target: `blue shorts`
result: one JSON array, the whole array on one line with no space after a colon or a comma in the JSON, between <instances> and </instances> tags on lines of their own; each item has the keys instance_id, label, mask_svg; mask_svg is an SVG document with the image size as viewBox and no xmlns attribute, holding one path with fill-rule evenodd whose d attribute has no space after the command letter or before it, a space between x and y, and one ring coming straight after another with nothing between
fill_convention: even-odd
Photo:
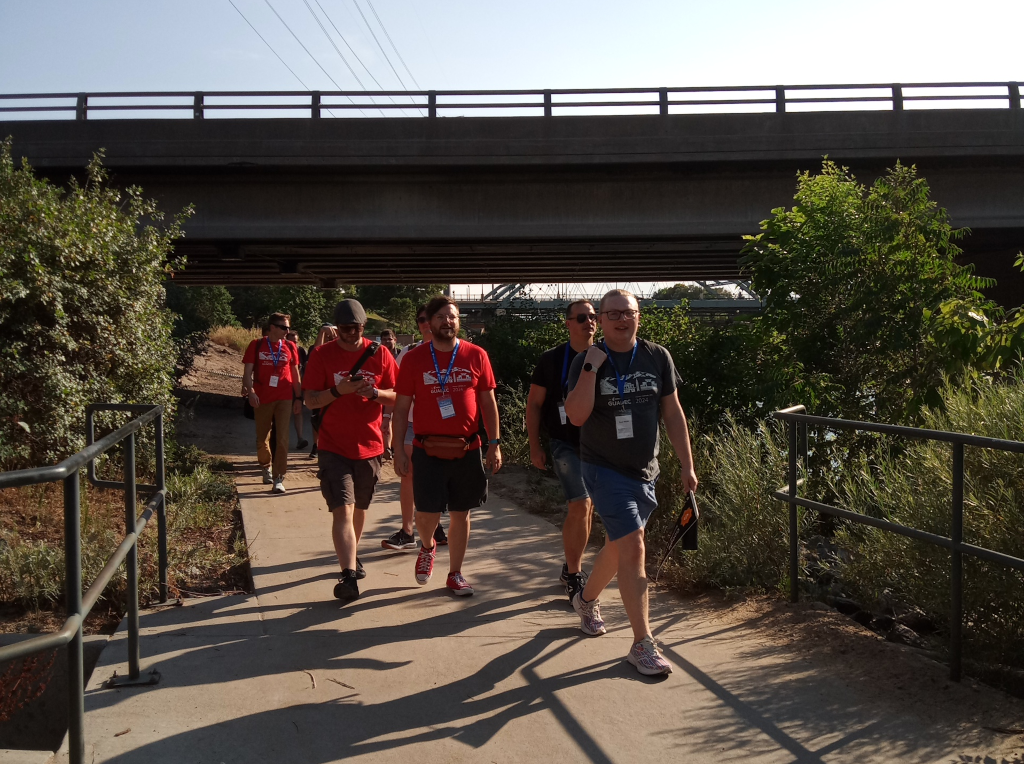
<instances>
[{"instance_id":1,"label":"blue shorts","mask_svg":"<svg viewBox=\"0 0 1024 764\"><path fill-rule=\"evenodd\" d=\"M628 477L610 468L582 462L583 479L594 504L594 508L600 517L610 540L616 541L644 527L657 505L655 490L655 481L648 482Z\"/></svg>"},{"instance_id":2,"label":"blue shorts","mask_svg":"<svg viewBox=\"0 0 1024 764\"><path fill-rule=\"evenodd\" d=\"M559 480L566 500L570 503L588 498L589 494L584 483L578 449L568 442L552 438L550 444L553 471Z\"/></svg>"}]
</instances>

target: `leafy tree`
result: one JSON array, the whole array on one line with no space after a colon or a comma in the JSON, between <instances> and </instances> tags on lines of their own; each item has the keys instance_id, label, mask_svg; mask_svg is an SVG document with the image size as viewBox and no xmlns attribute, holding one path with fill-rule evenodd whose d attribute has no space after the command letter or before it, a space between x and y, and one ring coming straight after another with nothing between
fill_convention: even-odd
<instances>
[{"instance_id":1,"label":"leafy tree","mask_svg":"<svg viewBox=\"0 0 1024 764\"><path fill-rule=\"evenodd\" d=\"M0 350L0 456L0 465L6 469L56 462L84 446L84 407L93 402L154 403L174 412L171 388L175 350L171 337L173 315L164 306L163 284L168 268L183 265L172 256L172 242L181 236L180 222L192 211L187 209L166 226L155 202L145 199L137 186L123 191L110 187L98 153L88 165L84 185L71 178L65 190L37 177L27 163L15 167L9 139L0 144L0 323L5 329Z\"/></svg>"},{"instance_id":2,"label":"leafy tree","mask_svg":"<svg viewBox=\"0 0 1024 764\"><path fill-rule=\"evenodd\" d=\"M660 300L686 299L693 300L727 299L733 297L728 291L719 287L706 288L698 284L684 283L678 283L670 287L664 287L656 291L653 295L653 299Z\"/></svg>"},{"instance_id":3,"label":"leafy tree","mask_svg":"<svg viewBox=\"0 0 1024 764\"><path fill-rule=\"evenodd\" d=\"M322 290L313 286L261 286L257 287L229 287L232 311L244 327L262 327L273 312L283 312L291 315L291 324L299 333L301 341L309 343L314 340L322 324L331 321L335 303L345 295L341 290Z\"/></svg>"},{"instance_id":4,"label":"leafy tree","mask_svg":"<svg viewBox=\"0 0 1024 764\"><path fill-rule=\"evenodd\" d=\"M178 381L191 370L196 357L204 352L209 342L209 330L216 326L239 325L231 309L231 296L224 286L205 286L183 287L169 282L165 285L167 307L176 314L172 335L177 350L175 368L175 377Z\"/></svg>"}]
</instances>

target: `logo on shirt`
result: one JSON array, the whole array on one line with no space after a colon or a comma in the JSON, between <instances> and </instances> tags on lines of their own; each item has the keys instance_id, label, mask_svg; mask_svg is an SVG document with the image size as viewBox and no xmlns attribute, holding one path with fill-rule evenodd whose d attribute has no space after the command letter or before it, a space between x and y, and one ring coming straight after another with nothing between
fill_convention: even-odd
<instances>
[{"instance_id":1,"label":"logo on shirt","mask_svg":"<svg viewBox=\"0 0 1024 764\"><path fill-rule=\"evenodd\" d=\"M637 393L643 391L658 391L658 381L656 375L645 371L635 371L627 374L624 379L623 394ZM599 381L599 395L618 396L618 388L614 377L602 377Z\"/></svg>"},{"instance_id":2,"label":"logo on shirt","mask_svg":"<svg viewBox=\"0 0 1024 764\"><path fill-rule=\"evenodd\" d=\"M458 367L452 369L446 383L446 389L448 384L464 384L473 382L473 376L470 370ZM439 385L437 374L433 371L425 371L423 374L423 384L427 386Z\"/></svg>"}]
</instances>

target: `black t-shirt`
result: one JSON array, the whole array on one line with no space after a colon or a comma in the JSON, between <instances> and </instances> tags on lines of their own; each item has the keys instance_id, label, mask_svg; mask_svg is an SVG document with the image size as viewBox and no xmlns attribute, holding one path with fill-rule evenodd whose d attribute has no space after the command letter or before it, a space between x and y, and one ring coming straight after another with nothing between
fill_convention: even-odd
<instances>
[{"instance_id":1,"label":"black t-shirt","mask_svg":"<svg viewBox=\"0 0 1024 764\"><path fill-rule=\"evenodd\" d=\"M662 346L640 339L634 357L632 351L620 353L613 351L597 371L594 409L580 430L581 461L610 468L635 479L653 481L658 475L660 400L675 391L681 381L669 351ZM579 379L586 354L582 354L570 365L569 390L573 389ZM626 429L632 434L622 438L616 418L628 413L630 420ZM616 371L623 384L623 394L620 400ZM615 371L610 365L614 359Z\"/></svg>"},{"instance_id":2,"label":"black t-shirt","mask_svg":"<svg viewBox=\"0 0 1024 764\"><path fill-rule=\"evenodd\" d=\"M569 369L578 354L568 342L543 353L532 375L531 384L546 388L546 394L542 409L542 421L549 437L562 440L578 447L580 440L580 429L572 424L566 418L566 423L562 424L558 408L558 404L564 401L566 381Z\"/></svg>"}]
</instances>

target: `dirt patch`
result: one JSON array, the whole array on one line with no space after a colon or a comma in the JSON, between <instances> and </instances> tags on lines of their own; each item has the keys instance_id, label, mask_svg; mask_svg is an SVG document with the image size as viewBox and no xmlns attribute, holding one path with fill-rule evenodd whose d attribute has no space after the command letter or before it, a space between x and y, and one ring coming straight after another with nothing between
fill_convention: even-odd
<instances>
[{"instance_id":1,"label":"dirt patch","mask_svg":"<svg viewBox=\"0 0 1024 764\"><path fill-rule=\"evenodd\" d=\"M241 397L242 380L244 368L242 353L233 348L210 343L203 354L196 357L194 365L190 373L181 379L179 386L185 390Z\"/></svg>"},{"instance_id":2,"label":"dirt patch","mask_svg":"<svg viewBox=\"0 0 1024 764\"><path fill-rule=\"evenodd\" d=\"M552 472L539 470L531 466L513 465L504 465L499 472L489 478L489 488L514 503L523 510L546 519L561 530L567 514L567 505L559 482ZM600 519L595 513L590 539L591 544L603 544L604 532Z\"/></svg>"}]
</instances>

